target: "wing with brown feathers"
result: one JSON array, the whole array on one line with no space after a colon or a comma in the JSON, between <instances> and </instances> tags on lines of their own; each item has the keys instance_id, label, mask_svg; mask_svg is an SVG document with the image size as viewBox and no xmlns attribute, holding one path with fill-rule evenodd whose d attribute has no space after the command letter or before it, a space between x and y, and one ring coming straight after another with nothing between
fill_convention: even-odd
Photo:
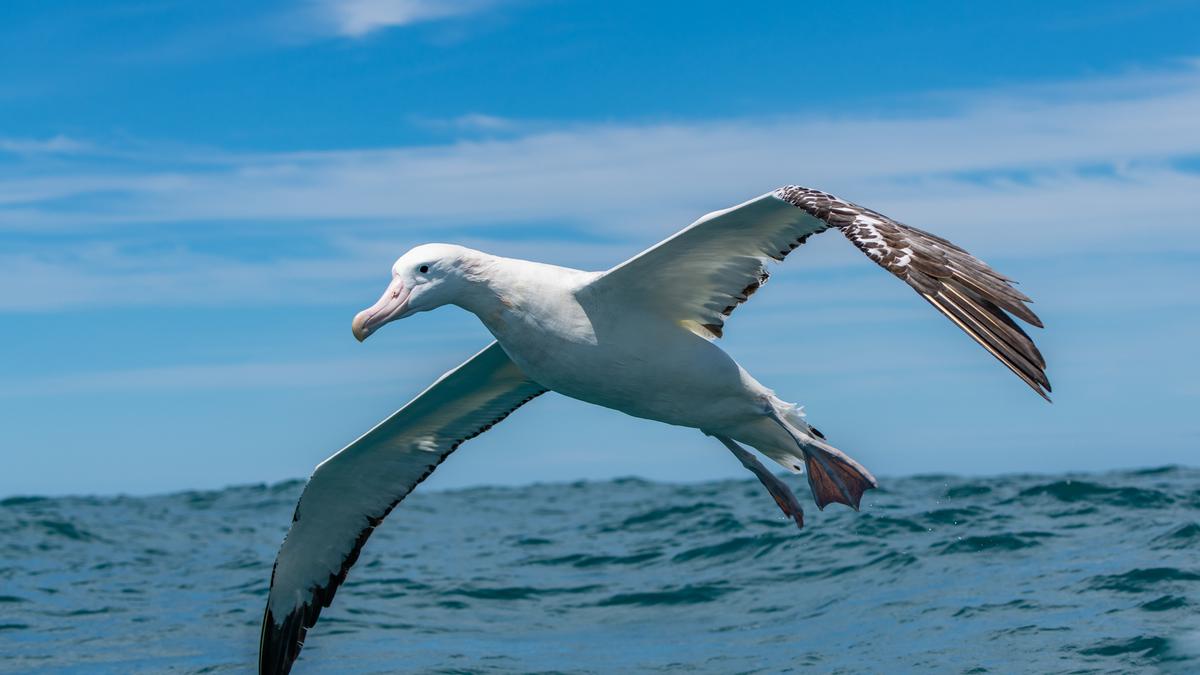
<instances>
[{"instance_id":1,"label":"wing with brown feathers","mask_svg":"<svg viewBox=\"0 0 1200 675\"><path fill-rule=\"evenodd\" d=\"M704 337L721 338L727 317L768 279L767 263L781 260L813 235L835 227L872 260L902 280L1046 399L1051 386L1045 374L1045 361L1031 339L1012 317L1041 328L1041 320L1026 306L1031 300L1013 287L1013 282L953 243L823 192L789 185L729 209L708 214L680 232L608 271L593 283L591 292L615 296L622 302L633 303L679 322Z\"/></svg>"}]
</instances>

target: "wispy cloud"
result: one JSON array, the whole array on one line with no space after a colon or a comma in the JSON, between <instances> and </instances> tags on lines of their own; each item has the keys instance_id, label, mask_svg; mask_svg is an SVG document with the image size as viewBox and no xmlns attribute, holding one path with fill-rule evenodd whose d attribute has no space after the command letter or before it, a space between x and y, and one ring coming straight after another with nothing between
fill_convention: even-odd
<instances>
[{"instance_id":1,"label":"wispy cloud","mask_svg":"<svg viewBox=\"0 0 1200 675\"><path fill-rule=\"evenodd\" d=\"M442 119L418 118L413 120L414 124L421 127L437 131L463 133L478 132L506 132L510 133L528 129L531 125L514 119L479 113L470 113Z\"/></svg>"},{"instance_id":2,"label":"wispy cloud","mask_svg":"<svg viewBox=\"0 0 1200 675\"><path fill-rule=\"evenodd\" d=\"M413 376L413 368L401 361L365 358L311 361L193 364L29 377L13 380L0 379L0 397L59 396L65 394L93 394L99 392L119 392L123 393L171 391L266 389L283 390L301 387L317 388L345 385L364 386L372 384L418 381L423 373ZM433 354L432 359L443 360L441 355Z\"/></svg>"},{"instance_id":3,"label":"wispy cloud","mask_svg":"<svg viewBox=\"0 0 1200 675\"><path fill-rule=\"evenodd\" d=\"M335 34L346 37L357 38L382 29L399 27L474 14L497 4L497 0L316 0L312 11L316 19L325 23Z\"/></svg>"},{"instance_id":4,"label":"wispy cloud","mask_svg":"<svg viewBox=\"0 0 1200 675\"><path fill-rule=\"evenodd\" d=\"M45 139L27 138L8 138L0 137L0 153L8 153L22 155L80 153L94 149L90 144L60 134Z\"/></svg>"},{"instance_id":5,"label":"wispy cloud","mask_svg":"<svg viewBox=\"0 0 1200 675\"><path fill-rule=\"evenodd\" d=\"M21 244L0 250L0 286L23 289L0 297L0 308L24 310L78 303L140 304L178 301L180 296L213 302L275 300L280 288L319 302L341 283L360 283L372 265L449 229L484 245L497 242L530 253L583 232L604 235L604 246L573 247L567 263L602 267L680 227L699 215L792 181L820 187L958 240L986 257L1084 255L1111 250L1196 252L1194 195L1200 193L1200 174L1178 160L1200 156L1200 67L1193 63L1175 71L958 95L933 114L897 116L786 117L630 125L545 125L499 138L414 147L268 154L174 153L169 163L147 158L105 163L91 158L45 163L33 155L0 166L0 233ZM258 255L247 258L189 250L189 236L216 236L236 223L253 223L281 242L300 236L325 243L321 256ZM138 244L150 225L175 247L149 255ZM457 121L465 126L521 128L511 121L472 115ZM559 241L551 234L514 237L513 232L564 229Z\"/></svg>"}]
</instances>

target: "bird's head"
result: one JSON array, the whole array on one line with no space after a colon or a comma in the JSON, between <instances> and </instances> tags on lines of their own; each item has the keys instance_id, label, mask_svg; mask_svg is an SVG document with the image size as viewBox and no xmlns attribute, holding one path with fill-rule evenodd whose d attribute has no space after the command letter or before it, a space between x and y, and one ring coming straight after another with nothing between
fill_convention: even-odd
<instances>
[{"instance_id":1,"label":"bird's head","mask_svg":"<svg viewBox=\"0 0 1200 675\"><path fill-rule=\"evenodd\" d=\"M477 265L478 252L463 247L446 244L425 244L412 249L399 258L392 267L392 280L380 299L372 306L358 313L352 323L353 334L361 342L385 324L444 305L458 302L467 289L472 271Z\"/></svg>"}]
</instances>

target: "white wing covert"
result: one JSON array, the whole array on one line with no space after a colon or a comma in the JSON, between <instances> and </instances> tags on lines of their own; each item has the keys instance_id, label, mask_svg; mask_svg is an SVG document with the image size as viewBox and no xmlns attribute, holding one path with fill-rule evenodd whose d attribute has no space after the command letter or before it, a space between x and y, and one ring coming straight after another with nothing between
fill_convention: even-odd
<instances>
[{"instance_id":1,"label":"white wing covert","mask_svg":"<svg viewBox=\"0 0 1200 675\"><path fill-rule=\"evenodd\" d=\"M444 376L394 414L316 468L298 502L291 527L276 560L262 626L259 673L287 674L301 649L307 629L315 625L322 607L327 607L375 526L463 442L489 429L524 404L547 390L530 379L511 361L496 341Z\"/></svg>"},{"instance_id":2,"label":"white wing covert","mask_svg":"<svg viewBox=\"0 0 1200 675\"><path fill-rule=\"evenodd\" d=\"M699 335L715 338L722 336L725 320L737 306L749 298L770 277L765 265L768 259L781 260L810 236L829 228L828 224L769 193L731 208L707 214L676 234L610 270L592 285L597 292L619 293L624 301L650 307L679 321Z\"/></svg>"},{"instance_id":3,"label":"white wing covert","mask_svg":"<svg viewBox=\"0 0 1200 675\"><path fill-rule=\"evenodd\" d=\"M767 261L780 261L812 235L835 227L867 256L907 284L1047 400L1051 386L1045 374L1045 361L1029 336L1011 317L1042 328L1041 320L1028 308L1029 298L1014 288L1013 282L961 248L937 236L820 191L798 186L786 186L734 207L705 215L687 228L608 271L593 284L593 292L618 296L621 301L648 308L680 323L704 337L721 338L726 318L768 279Z\"/></svg>"}]
</instances>

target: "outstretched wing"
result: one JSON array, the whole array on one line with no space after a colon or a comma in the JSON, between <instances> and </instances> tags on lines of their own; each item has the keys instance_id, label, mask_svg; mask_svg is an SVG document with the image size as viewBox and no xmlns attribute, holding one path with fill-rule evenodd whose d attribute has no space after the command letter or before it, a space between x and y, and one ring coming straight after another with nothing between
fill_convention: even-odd
<instances>
[{"instance_id":1,"label":"outstretched wing","mask_svg":"<svg viewBox=\"0 0 1200 675\"><path fill-rule=\"evenodd\" d=\"M1041 320L1025 305L1031 300L1013 287L1013 282L949 241L822 192L797 186L787 186L726 210L710 213L671 237L608 271L593 283L595 292L613 295L676 320L705 337L722 337L725 319L767 280L767 260L781 261L812 235L835 227L872 260L902 280L1045 398L1051 387L1045 373L1045 361L1031 339L1012 317L1041 328Z\"/></svg>"},{"instance_id":2,"label":"outstretched wing","mask_svg":"<svg viewBox=\"0 0 1200 675\"><path fill-rule=\"evenodd\" d=\"M306 631L315 624L322 608L327 607L375 526L463 442L484 432L547 389L528 379L495 342L444 376L393 415L318 466L306 486L297 505L291 528L277 555L263 621L260 644L259 673L274 675L288 673L302 646Z\"/></svg>"}]
</instances>

